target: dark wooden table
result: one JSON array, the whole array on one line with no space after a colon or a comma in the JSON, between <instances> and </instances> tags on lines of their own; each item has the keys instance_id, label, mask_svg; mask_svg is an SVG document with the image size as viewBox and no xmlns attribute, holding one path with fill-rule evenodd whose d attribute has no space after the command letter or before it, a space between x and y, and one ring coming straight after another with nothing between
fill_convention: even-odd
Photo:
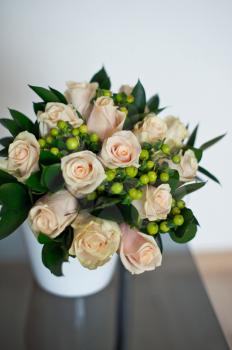
<instances>
[{"instance_id":1,"label":"dark wooden table","mask_svg":"<svg viewBox=\"0 0 232 350\"><path fill-rule=\"evenodd\" d=\"M184 249L178 252L169 252L164 255L163 266L154 273L150 272L139 276L132 276L119 267L110 285L103 291L97 294L86 298L68 299L53 296L40 289L33 280L31 272L26 264L0 264L0 350L134 350L224 350L229 349L192 258L188 250Z\"/></svg>"}]
</instances>

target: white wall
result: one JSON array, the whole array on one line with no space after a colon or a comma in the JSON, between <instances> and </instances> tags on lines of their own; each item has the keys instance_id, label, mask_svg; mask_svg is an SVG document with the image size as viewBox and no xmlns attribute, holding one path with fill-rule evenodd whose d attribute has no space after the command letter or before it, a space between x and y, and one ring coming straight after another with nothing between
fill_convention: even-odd
<instances>
[{"instance_id":1,"label":"white wall","mask_svg":"<svg viewBox=\"0 0 232 350\"><path fill-rule=\"evenodd\" d=\"M232 248L232 236L230 220L231 210L231 138L232 58L231 38L232 34L232 2L228 0L196 0L156 1L152 0L82 1L55 1L0 0L0 116L7 116L6 106L10 106L32 115L31 101L36 98L27 86L28 83L43 86L50 85L63 90L65 81L71 79L80 81L89 79L104 63L113 80L113 86L116 90L122 83L135 83L139 76L147 90L149 95L159 91L163 105L170 105L169 113L174 113L193 126L200 121L199 143L226 131L230 132L226 139L205 154L203 164L219 177L223 185L222 188L209 182L205 189L192 196L192 205L201 224L198 236L192 244L193 249L222 249Z\"/></svg>"}]
</instances>

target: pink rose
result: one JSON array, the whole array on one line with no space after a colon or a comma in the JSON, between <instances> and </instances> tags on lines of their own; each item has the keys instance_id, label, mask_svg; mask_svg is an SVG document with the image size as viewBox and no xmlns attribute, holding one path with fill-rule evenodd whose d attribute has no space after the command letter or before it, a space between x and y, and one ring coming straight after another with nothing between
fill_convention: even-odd
<instances>
[{"instance_id":1,"label":"pink rose","mask_svg":"<svg viewBox=\"0 0 232 350\"><path fill-rule=\"evenodd\" d=\"M79 206L76 198L71 195L68 191L64 190L59 191L54 193L49 193L40 198L34 205L30 211L29 216L29 222L32 230L37 236L40 232L52 238L57 237L76 217L78 213Z\"/></svg>"},{"instance_id":2,"label":"pink rose","mask_svg":"<svg viewBox=\"0 0 232 350\"><path fill-rule=\"evenodd\" d=\"M97 88L98 88L98 83L95 82L91 83L86 83L84 82L80 83L72 81L70 81L66 83L66 84L68 88L65 93L65 95L69 103L71 103L86 120L88 118L91 111L92 106L91 105L91 100L95 97Z\"/></svg>"},{"instance_id":3,"label":"pink rose","mask_svg":"<svg viewBox=\"0 0 232 350\"><path fill-rule=\"evenodd\" d=\"M117 106L114 105L112 98L102 96L95 101L94 106L87 123L88 129L91 132L97 133L102 140L112 135L116 131L122 130L126 115L124 112L119 111Z\"/></svg>"},{"instance_id":4,"label":"pink rose","mask_svg":"<svg viewBox=\"0 0 232 350\"><path fill-rule=\"evenodd\" d=\"M123 264L125 268L133 274L140 274L146 271L150 271L161 265L162 260L162 256L159 248L154 238L150 236L140 232L136 228L131 228L126 224L120 225L122 235L120 249L120 257Z\"/></svg>"},{"instance_id":5,"label":"pink rose","mask_svg":"<svg viewBox=\"0 0 232 350\"><path fill-rule=\"evenodd\" d=\"M156 187L151 186L147 186L143 188L143 195L141 200L137 200L133 201L133 204L140 213L141 218L146 218L150 221L154 221L164 219L166 219L168 214L171 209L172 200L171 191L169 184L161 184L160 186Z\"/></svg>"},{"instance_id":6,"label":"pink rose","mask_svg":"<svg viewBox=\"0 0 232 350\"><path fill-rule=\"evenodd\" d=\"M150 113L141 121L136 124L134 128L134 133L138 139L140 143L148 142L149 143L154 143L165 138L167 129L167 127L165 123L161 118L157 117L154 113Z\"/></svg>"},{"instance_id":7,"label":"pink rose","mask_svg":"<svg viewBox=\"0 0 232 350\"><path fill-rule=\"evenodd\" d=\"M114 169L120 167L125 167L132 166L139 167L139 156L141 151L141 147L135 135L131 131L127 131L123 130L115 133L104 141L100 155L100 159L105 166L111 169Z\"/></svg>"},{"instance_id":8,"label":"pink rose","mask_svg":"<svg viewBox=\"0 0 232 350\"><path fill-rule=\"evenodd\" d=\"M119 92L124 93L128 96L129 94L130 96L133 90L133 87L127 84L125 84L121 86L119 90Z\"/></svg>"}]
</instances>

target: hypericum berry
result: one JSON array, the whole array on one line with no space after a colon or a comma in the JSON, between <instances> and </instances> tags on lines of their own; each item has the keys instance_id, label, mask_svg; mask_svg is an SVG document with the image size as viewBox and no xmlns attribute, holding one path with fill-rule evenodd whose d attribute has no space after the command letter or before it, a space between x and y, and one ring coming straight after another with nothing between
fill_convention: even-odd
<instances>
[{"instance_id":1,"label":"hypericum berry","mask_svg":"<svg viewBox=\"0 0 232 350\"><path fill-rule=\"evenodd\" d=\"M138 200L142 198L143 194L143 192L141 190L137 189L137 198L136 199Z\"/></svg>"},{"instance_id":2,"label":"hypericum berry","mask_svg":"<svg viewBox=\"0 0 232 350\"><path fill-rule=\"evenodd\" d=\"M166 221L164 221L160 223L160 230L164 233L168 232L169 230L169 229L168 225Z\"/></svg>"},{"instance_id":3,"label":"hypericum berry","mask_svg":"<svg viewBox=\"0 0 232 350\"><path fill-rule=\"evenodd\" d=\"M141 184L145 185L149 183L149 179L148 175L144 174L140 176L140 180Z\"/></svg>"},{"instance_id":4,"label":"hypericum berry","mask_svg":"<svg viewBox=\"0 0 232 350\"><path fill-rule=\"evenodd\" d=\"M169 180L169 174L165 172L162 172L160 175L160 180L163 182L168 182Z\"/></svg>"},{"instance_id":5,"label":"hypericum berry","mask_svg":"<svg viewBox=\"0 0 232 350\"><path fill-rule=\"evenodd\" d=\"M78 136L79 134L79 128L73 128L72 131L72 135L74 136Z\"/></svg>"},{"instance_id":6,"label":"hypericum berry","mask_svg":"<svg viewBox=\"0 0 232 350\"><path fill-rule=\"evenodd\" d=\"M111 181L115 178L116 174L116 170L112 169L108 170L106 172L106 177L107 181Z\"/></svg>"},{"instance_id":7,"label":"hypericum berry","mask_svg":"<svg viewBox=\"0 0 232 350\"><path fill-rule=\"evenodd\" d=\"M88 130L87 125L84 124L80 126L79 129L80 133L83 134L87 134L88 132Z\"/></svg>"},{"instance_id":8,"label":"hypericum berry","mask_svg":"<svg viewBox=\"0 0 232 350\"><path fill-rule=\"evenodd\" d=\"M99 136L95 133L94 133L90 135L90 141L94 143L99 141Z\"/></svg>"},{"instance_id":9,"label":"hypericum berry","mask_svg":"<svg viewBox=\"0 0 232 350\"><path fill-rule=\"evenodd\" d=\"M66 146L68 150L73 151L71 150L76 150L78 148L79 144L79 140L75 137L71 137L67 139L66 142Z\"/></svg>"},{"instance_id":10,"label":"hypericum berry","mask_svg":"<svg viewBox=\"0 0 232 350\"><path fill-rule=\"evenodd\" d=\"M44 148L46 146L46 142L45 139L41 138L38 140L38 142L41 148Z\"/></svg>"},{"instance_id":11,"label":"hypericum berry","mask_svg":"<svg viewBox=\"0 0 232 350\"><path fill-rule=\"evenodd\" d=\"M134 102L134 96L132 95L128 95L126 98L127 103L131 104L132 103Z\"/></svg>"},{"instance_id":12,"label":"hypericum berry","mask_svg":"<svg viewBox=\"0 0 232 350\"><path fill-rule=\"evenodd\" d=\"M158 224L154 222L150 222L150 224L149 222L147 226L146 229L147 227L147 231L150 235L154 235L158 233L159 228Z\"/></svg>"},{"instance_id":13,"label":"hypericum berry","mask_svg":"<svg viewBox=\"0 0 232 350\"><path fill-rule=\"evenodd\" d=\"M125 113L127 116L128 112L128 109L126 107L122 107L121 106L120 111Z\"/></svg>"},{"instance_id":14,"label":"hypericum berry","mask_svg":"<svg viewBox=\"0 0 232 350\"><path fill-rule=\"evenodd\" d=\"M170 153L170 146L167 144L163 144L161 147L162 152L167 155L171 154Z\"/></svg>"},{"instance_id":15,"label":"hypericum berry","mask_svg":"<svg viewBox=\"0 0 232 350\"><path fill-rule=\"evenodd\" d=\"M116 182L111 186L111 190L112 194L120 194L123 190L123 184L118 182Z\"/></svg>"},{"instance_id":16,"label":"hypericum berry","mask_svg":"<svg viewBox=\"0 0 232 350\"><path fill-rule=\"evenodd\" d=\"M97 198L97 194L95 191L87 195L87 199L88 201L92 201L96 199Z\"/></svg>"},{"instance_id":17,"label":"hypericum berry","mask_svg":"<svg viewBox=\"0 0 232 350\"><path fill-rule=\"evenodd\" d=\"M103 192L105 190L105 186L103 184L99 186L98 186L97 190L100 192Z\"/></svg>"},{"instance_id":18,"label":"hypericum berry","mask_svg":"<svg viewBox=\"0 0 232 350\"><path fill-rule=\"evenodd\" d=\"M108 97L112 96L112 92L109 90L103 90L103 94L104 96L108 96Z\"/></svg>"},{"instance_id":19,"label":"hypericum berry","mask_svg":"<svg viewBox=\"0 0 232 350\"><path fill-rule=\"evenodd\" d=\"M130 166L125 169L126 170L126 174L130 177L132 177L132 178L136 176L138 172L138 169L137 168L133 166Z\"/></svg>"},{"instance_id":20,"label":"hypericum berry","mask_svg":"<svg viewBox=\"0 0 232 350\"><path fill-rule=\"evenodd\" d=\"M148 150L144 149L143 148L140 154L140 159L143 160L147 160L149 158L149 154Z\"/></svg>"},{"instance_id":21,"label":"hypericum berry","mask_svg":"<svg viewBox=\"0 0 232 350\"><path fill-rule=\"evenodd\" d=\"M184 217L181 215L175 215L173 219L174 224L178 226L179 226L183 225L184 221Z\"/></svg>"},{"instance_id":22,"label":"hypericum berry","mask_svg":"<svg viewBox=\"0 0 232 350\"><path fill-rule=\"evenodd\" d=\"M48 144L52 144L53 140L54 140L52 136L47 136L46 139L46 141Z\"/></svg>"},{"instance_id":23,"label":"hypericum berry","mask_svg":"<svg viewBox=\"0 0 232 350\"><path fill-rule=\"evenodd\" d=\"M178 200L177 202L177 206L179 209L183 209L185 207L185 203L184 200Z\"/></svg>"},{"instance_id":24,"label":"hypericum berry","mask_svg":"<svg viewBox=\"0 0 232 350\"><path fill-rule=\"evenodd\" d=\"M137 200L141 199L142 195L142 191L140 190L135 189L137 188L133 188L131 189L130 189L128 193L129 193L130 198L133 200Z\"/></svg>"},{"instance_id":25,"label":"hypericum berry","mask_svg":"<svg viewBox=\"0 0 232 350\"><path fill-rule=\"evenodd\" d=\"M171 213L174 215L180 214L181 211L180 210L178 207L174 207L173 209L172 207Z\"/></svg>"},{"instance_id":26,"label":"hypericum berry","mask_svg":"<svg viewBox=\"0 0 232 350\"><path fill-rule=\"evenodd\" d=\"M172 158L173 163L178 164L180 163L181 159L182 158L178 155L174 155Z\"/></svg>"},{"instance_id":27,"label":"hypericum berry","mask_svg":"<svg viewBox=\"0 0 232 350\"><path fill-rule=\"evenodd\" d=\"M57 124L57 127L61 130L62 130L66 129L68 125L66 121L62 120L59 120Z\"/></svg>"},{"instance_id":28,"label":"hypericum berry","mask_svg":"<svg viewBox=\"0 0 232 350\"><path fill-rule=\"evenodd\" d=\"M152 160L148 160L146 164L146 168L149 170L153 169L155 164L154 163Z\"/></svg>"},{"instance_id":29,"label":"hypericum berry","mask_svg":"<svg viewBox=\"0 0 232 350\"><path fill-rule=\"evenodd\" d=\"M149 182L155 182L157 178L157 175L155 171L149 171L147 174L149 178Z\"/></svg>"},{"instance_id":30,"label":"hypericum berry","mask_svg":"<svg viewBox=\"0 0 232 350\"><path fill-rule=\"evenodd\" d=\"M172 208L175 207L176 203L176 201L173 197L172 199L172 203L171 206Z\"/></svg>"},{"instance_id":31,"label":"hypericum berry","mask_svg":"<svg viewBox=\"0 0 232 350\"><path fill-rule=\"evenodd\" d=\"M137 189L135 188L131 188L128 193L129 193L130 198L133 200L137 199Z\"/></svg>"},{"instance_id":32,"label":"hypericum berry","mask_svg":"<svg viewBox=\"0 0 232 350\"><path fill-rule=\"evenodd\" d=\"M122 102L123 98L123 94L122 93L118 93L116 96L116 101L118 102Z\"/></svg>"},{"instance_id":33,"label":"hypericum berry","mask_svg":"<svg viewBox=\"0 0 232 350\"><path fill-rule=\"evenodd\" d=\"M60 131L56 128L52 128L50 131L50 135L54 137L58 136L59 132Z\"/></svg>"},{"instance_id":34,"label":"hypericum berry","mask_svg":"<svg viewBox=\"0 0 232 350\"><path fill-rule=\"evenodd\" d=\"M50 150L51 153L56 156L59 154L59 149L56 147L52 147Z\"/></svg>"}]
</instances>

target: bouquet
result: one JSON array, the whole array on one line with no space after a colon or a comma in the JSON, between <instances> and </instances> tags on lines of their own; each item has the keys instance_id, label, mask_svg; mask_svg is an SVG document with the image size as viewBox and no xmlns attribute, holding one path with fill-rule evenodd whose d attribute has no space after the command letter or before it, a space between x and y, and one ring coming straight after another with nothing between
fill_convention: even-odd
<instances>
[{"instance_id":1,"label":"bouquet","mask_svg":"<svg viewBox=\"0 0 232 350\"><path fill-rule=\"evenodd\" d=\"M107 263L114 253L118 253L125 268L133 274L137 274L154 269L162 263L162 235L168 234L172 240L178 243L185 243L194 238L199 224L191 209L186 207L183 197L203 187L206 183L201 179L202 175L219 182L216 177L199 164L206 149L224 137L220 135L196 148L195 143L198 126L190 133L188 129L177 117L169 116L162 118L158 114L166 109L161 107L158 94L147 100L144 88L140 81L133 87L124 84L117 93L112 92L110 79L103 67L99 72L94 75L89 83L67 82L67 89L64 94L51 87L47 89L35 86L29 86L42 100L33 104L37 119L35 123L19 111L9 109L12 119L0 119L0 123L9 130L11 136L2 138L0 142L3 147L0 152L0 201L1 205L0 228L0 240L14 232L27 218L33 233L42 246L42 262L54 274L58 276L62 275L62 263L76 257L85 268L94 269Z\"/></svg>"}]
</instances>

